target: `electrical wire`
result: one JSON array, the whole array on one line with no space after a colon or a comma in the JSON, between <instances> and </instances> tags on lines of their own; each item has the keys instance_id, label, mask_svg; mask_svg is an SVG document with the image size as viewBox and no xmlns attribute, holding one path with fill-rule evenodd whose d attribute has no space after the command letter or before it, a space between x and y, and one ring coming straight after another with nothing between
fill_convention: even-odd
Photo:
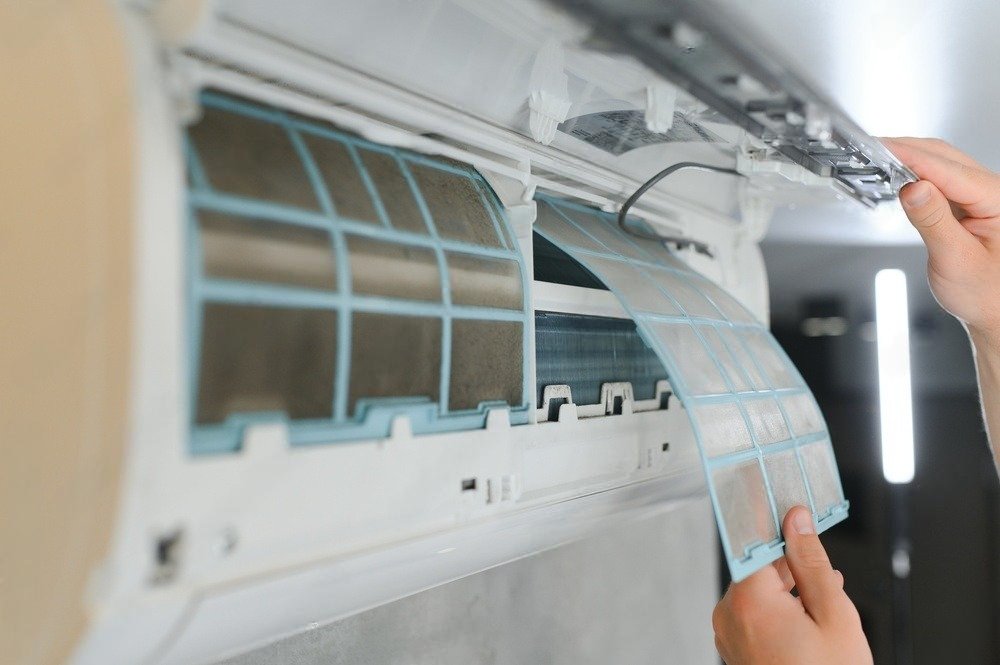
<instances>
[{"instance_id":1,"label":"electrical wire","mask_svg":"<svg viewBox=\"0 0 1000 665\"><path fill-rule=\"evenodd\" d=\"M689 238L678 236L664 236L657 234L651 234L641 233L629 227L627 223L627 213L638 200L642 196L650 189L665 178L682 169L697 169L746 177L742 173L732 168L715 166L696 162L680 162L664 169L656 174L640 186L623 204L618 215L618 226L624 233L649 240L676 245L678 249L693 248L698 252L710 257L713 256L707 244Z\"/></svg>"}]
</instances>

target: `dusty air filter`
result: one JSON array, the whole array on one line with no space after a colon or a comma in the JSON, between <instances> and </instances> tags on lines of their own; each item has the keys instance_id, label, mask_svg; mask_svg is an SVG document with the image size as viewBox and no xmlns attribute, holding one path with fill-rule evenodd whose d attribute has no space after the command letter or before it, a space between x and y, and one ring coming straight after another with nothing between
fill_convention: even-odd
<instances>
[{"instance_id":1,"label":"dusty air filter","mask_svg":"<svg viewBox=\"0 0 1000 665\"><path fill-rule=\"evenodd\" d=\"M779 524L787 510L797 503L811 507L820 532L847 517L847 509L828 432L811 392L768 330L734 299L714 283L693 271L660 243L622 232L611 215L563 201L541 198L536 230L600 277L619 298L636 322L639 332L668 369L673 390L690 417L696 435L721 536L733 581L741 580L784 554Z\"/></svg>"}]
</instances>

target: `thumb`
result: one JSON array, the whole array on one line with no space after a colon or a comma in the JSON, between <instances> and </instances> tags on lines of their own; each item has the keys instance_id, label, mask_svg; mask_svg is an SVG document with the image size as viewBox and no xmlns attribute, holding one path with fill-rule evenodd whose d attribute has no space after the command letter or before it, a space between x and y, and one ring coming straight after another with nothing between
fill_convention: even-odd
<instances>
[{"instance_id":1,"label":"thumb","mask_svg":"<svg viewBox=\"0 0 1000 665\"><path fill-rule=\"evenodd\" d=\"M816 532L811 511L804 507L798 506L791 509L785 517L783 531L786 543L785 551L788 567L794 579L799 596L805 609L816 622L821 624L837 617L844 598L841 579L834 570Z\"/></svg>"},{"instance_id":2,"label":"thumb","mask_svg":"<svg viewBox=\"0 0 1000 665\"><path fill-rule=\"evenodd\" d=\"M954 252L960 245L968 240L968 233L954 215L947 199L933 183L924 180L905 185L900 192L899 197L903 210L911 223L921 235L931 255Z\"/></svg>"}]
</instances>

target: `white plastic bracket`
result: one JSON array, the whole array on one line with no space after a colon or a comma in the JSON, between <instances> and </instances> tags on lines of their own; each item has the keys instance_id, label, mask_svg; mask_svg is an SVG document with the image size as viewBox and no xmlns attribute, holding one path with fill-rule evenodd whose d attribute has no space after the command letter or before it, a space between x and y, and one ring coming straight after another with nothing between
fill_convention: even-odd
<instances>
[{"instance_id":1,"label":"white plastic bracket","mask_svg":"<svg viewBox=\"0 0 1000 665\"><path fill-rule=\"evenodd\" d=\"M627 382L612 382L602 384L601 391L601 403L603 404L605 415L615 415L616 407L620 409L619 415L629 415L633 414L634 395L631 383Z\"/></svg>"},{"instance_id":2,"label":"white plastic bracket","mask_svg":"<svg viewBox=\"0 0 1000 665\"><path fill-rule=\"evenodd\" d=\"M776 181L776 176L782 180L797 183L808 186L829 187L833 180L816 174L797 164L791 162L781 157L774 157L774 153L769 149L761 149L746 143L737 154L736 169L752 182L769 180Z\"/></svg>"},{"instance_id":3,"label":"white plastic bracket","mask_svg":"<svg viewBox=\"0 0 1000 665\"><path fill-rule=\"evenodd\" d=\"M645 114L645 122L648 130L657 133L666 133L672 128L677 96L677 89L664 83L652 83L647 86L646 91L647 100Z\"/></svg>"},{"instance_id":4,"label":"white plastic bracket","mask_svg":"<svg viewBox=\"0 0 1000 665\"><path fill-rule=\"evenodd\" d=\"M289 446L289 433L287 423L281 422L265 422L248 425L244 431L241 448L244 455L257 459L272 459L286 454Z\"/></svg>"},{"instance_id":5,"label":"white plastic bracket","mask_svg":"<svg viewBox=\"0 0 1000 665\"><path fill-rule=\"evenodd\" d=\"M508 407L488 409L484 428L488 431L495 431L503 429L509 429L511 426Z\"/></svg>"},{"instance_id":6,"label":"white plastic bracket","mask_svg":"<svg viewBox=\"0 0 1000 665\"><path fill-rule=\"evenodd\" d=\"M561 419L562 411L562 407L569 405L573 405L573 401L570 387L567 385L550 385L543 388L541 413L539 415L539 422L543 422L548 421L551 407L551 403L555 400L560 400L563 402L560 407L559 411L556 415Z\"/></svg>"},{"instance_id":7,"label":"white plastic bracket","mask_svg":"<svg viewBox=\"0 0 1000 665\"><path fill-rule=\"evenodd\" d=\"M669 408L669 400L674 394L671 388L671 386L668 380L658 380L655 384L654 390L655 398L658 404L662 404L664 400L664 396L666 396L667 404L667 408Z\"/></svg>"},{"instance_id":8,"label":"white plastic bracket","mask_svg":"<svg viewBox=\"0 0 1000 665\"><path fill-rule=\"evenodd\" d=\"M555 137L558 125L565 120L572 105L568 91L568 79L564 70L564 55L562 47L557 41L551 40L540 49L534 63L530 79L531 92L528 100L529 114L529 128L533 139L544 145L549 145Z\"/></svg>"}]
</instances>

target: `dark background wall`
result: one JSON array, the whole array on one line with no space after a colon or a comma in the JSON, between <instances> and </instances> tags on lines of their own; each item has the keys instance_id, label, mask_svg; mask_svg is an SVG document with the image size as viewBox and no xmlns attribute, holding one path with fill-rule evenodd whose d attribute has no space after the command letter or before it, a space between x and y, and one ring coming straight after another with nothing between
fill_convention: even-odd
<instances>
[{"instance_id":1,"label":"dark background wall","mask_svg":"<svg viewBox=\"0 0 1000 665\"><path fill-rule=\"evenodd\" d=\"M851 518L823 536L835 566L845 574L845 588L859 609L877 664L915 663L919 665L1000 663L1000 636L997 631L1000 602L1000 508L997 475L984 433L969 346L961 326L939 311L918 312L911 347L914 386L915 478L910 486L891 486L882 477L879 432L878 399L874 344L864 338L865 311L847 311L853 322L846 336L805 338L795 321L776 322L774 331L815 392L830 427L847 497L851 502ZM894 500L901 510L910 543L910 569L908 579L893 576L892 508ZM895 616L912 618L908 632Z\"/></svg>"}]
</instances>

